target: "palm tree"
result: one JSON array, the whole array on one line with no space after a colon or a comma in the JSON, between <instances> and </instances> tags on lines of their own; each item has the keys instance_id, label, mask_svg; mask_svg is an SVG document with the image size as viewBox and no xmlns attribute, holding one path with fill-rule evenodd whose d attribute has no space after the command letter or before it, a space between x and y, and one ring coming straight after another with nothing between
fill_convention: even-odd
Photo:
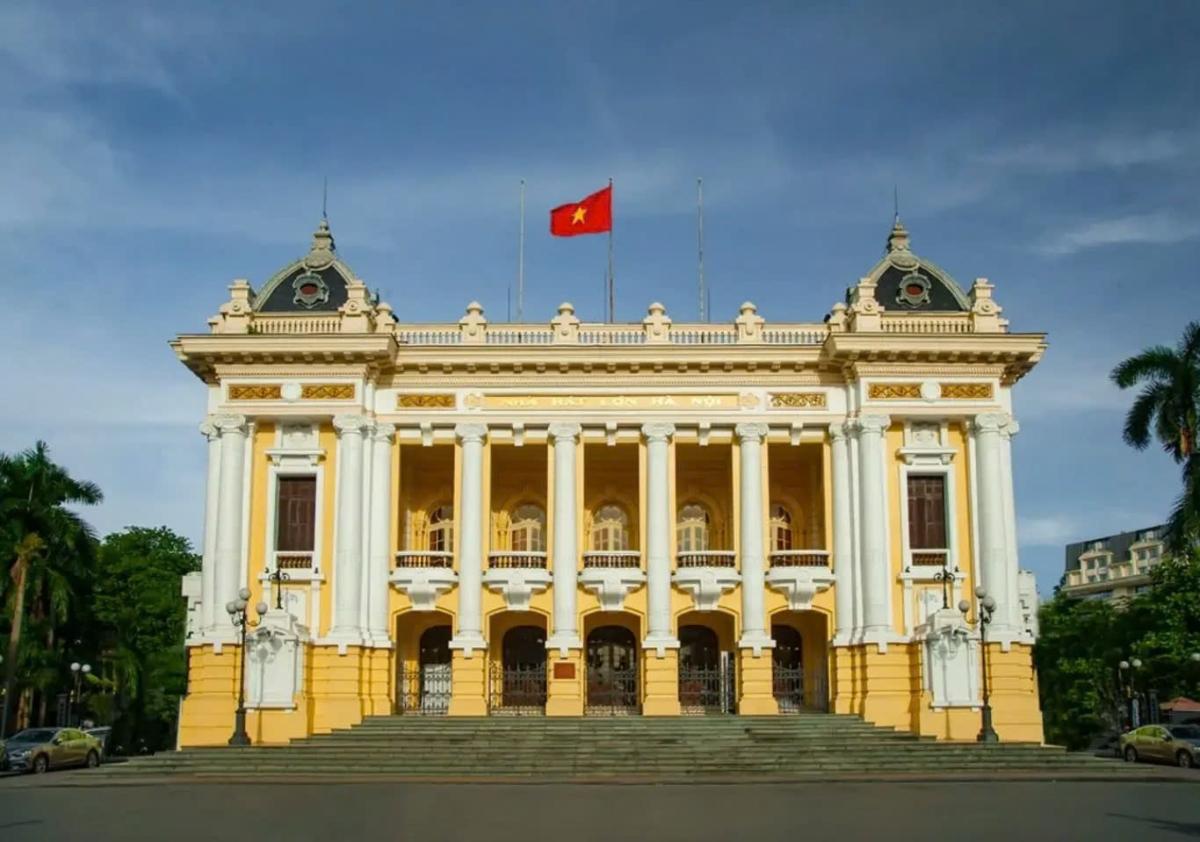
<instances>
[{"instance_id":1,"label":"palm tree","mask_svg":"<svg viewBox=\"0 0 1200 842\"><path fill-rule=\"evenodd\" d=\"M38 582L37 593L52 613L61 617L66 615L69 592L64 571L71 571L94 551L95 538L92 528L76 513L67 509L67 505L94 505L104 498L95 483L73 479L65 469L50 460L47 444L39 441L33 448L13 456L0 453L0 528L12 558L10 572L14 586L11 601L11 620L6 668L3 710L0 714L0 735L4 735L14 694L18 655L25 616L28 583Z\"/></svg>"},{"instance_id":2,"label":"palm tree","mask_svg":"<svg viewBox=\"0 0 1200 842\"><path fill-rule=\"evenodd\" d=\"M1191 322L1185 327L1183 335L1176 347L1154 346L1122 362L1113 369L1110 379L1122 389L1145 384L1127 414L1123 434L1124 440L1136 449L1146 449L1152 438L1157 438L1176 463L1183 465L1184 490L1168 522L1167 543L1174 552L1182 552L1200 529L1200 456L1197 449L1200 430L1200 322Z\"/></svg>"}]
</instances>

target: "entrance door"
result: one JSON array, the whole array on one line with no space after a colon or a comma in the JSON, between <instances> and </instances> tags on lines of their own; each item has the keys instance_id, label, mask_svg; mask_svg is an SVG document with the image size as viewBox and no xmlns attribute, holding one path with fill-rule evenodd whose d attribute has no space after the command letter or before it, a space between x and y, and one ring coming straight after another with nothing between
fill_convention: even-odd
<instances>
[{"instance_id":1,"label":"entrance door","mask_svg":"<svg viewBox=\"0 0 1200 842\"><path fill-rule=\"evenodd\" d=\"M506 632L502 641L502 659L492 676L490 698L490 707L494 712L520 714L544 714L546 699L546 673L547 655L545 645L546 634L542 628L533 626L518 626Z\"/></svg>"},{"instance_id":2,"label":"entrance door","mask_svg":"<svg viewBox=\"0 0 1200 842\"><path fill-rule=\"evenodd\" d=\"M686 714L727 713L733 712L735 707L733 661L728 653L721 653L716 632L706 626L690 625L680 627L679 674L679 696L682 712Z\"/></svg>"},{"instance_id":3,"label":"entrance door","mask_svg":"<svg viewBox=\"0 0 1200 842\"><path fill-rule=\"evenodd\" d=\"M773 680L773 692L781 713L800 711L804 705L803 641L799 632L791 626L783 625L772 625L772 636L776 645L772 652Z\"/></svg>"},{"instance_id":4,"label":"entrance door","mask_svg":"<svg viewBox=\"0 0 1200 842\"><path fill-rule=\"evenodd\" d=\"M420 708L423 713L432 714L444 714L448 710L451 692L451 668L452 658L449 644L452 629L448 626L437 626L426 630L422 635L419 643L420 693Z\"/></svg>"},{"instance_id":5,"label":"entrance door","mask_svg":"<svg viewBox=\"0 0 1200 842\"><path fill-rule=\"evenodd\" d=\"M636 656L637 648L633 633L622 626L605 626L593 630L587 637L586 650L587 682L586 713L590 715L614 715L639 713L638 673Z\"/></svg>"}]
</instances>

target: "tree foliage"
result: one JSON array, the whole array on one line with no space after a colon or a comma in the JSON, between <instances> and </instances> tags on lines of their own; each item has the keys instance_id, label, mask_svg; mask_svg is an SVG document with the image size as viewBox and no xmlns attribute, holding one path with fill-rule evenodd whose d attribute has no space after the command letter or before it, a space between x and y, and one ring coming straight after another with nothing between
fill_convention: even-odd
<instances>
[{"instance_id":1,"label":"tree foliage","mask_svg":"<svg viewBox=\"0 0 1200 842\"><path fill-rule=\"evenodd\" d=\"M1118 663L1138 658L1142 664L1133 677L1140 692L1155 691L1162 702L1178 695L1200 694L1200 666L1191 660L1192 653L1200 652L1200 551L1181 557L1168 557L1151 572L1152 587L1120 607L1106 601L1077 599L1060 593L1043 605L1039 614L1040 634L1035 654L1047 741L1078 748L1086 746L1091 738L1118 728L1122 686L1132 675L1119 675Z\"/></svg>"}]
</instances>

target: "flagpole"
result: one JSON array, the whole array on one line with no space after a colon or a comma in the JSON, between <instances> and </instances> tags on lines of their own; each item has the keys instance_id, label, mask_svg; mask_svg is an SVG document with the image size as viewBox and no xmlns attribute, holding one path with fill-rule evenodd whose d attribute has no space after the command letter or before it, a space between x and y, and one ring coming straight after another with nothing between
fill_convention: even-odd
<instances>
[{"instance_id":1,"label":"flagpole","mask_svg":"<svg viewBox=\"0 0 1200 842\"><path fill-rule=\"evenodd\" d=\"M520 180L520 216L519 239L519 257L517 291L517 323L523 322L524 274L525 221L525 178Z\"/></svg>"},{"instance_id":2,"label":"flagpole","mask_svg":"<svg viewBox=\"0 0 1200 842\"><path fill-rule=\"evenodd\" d=\"M702 186L702 179L697 177L697 208L698 212L697 219L698 245L698 282L700 323L708 322L707 294L704 270L703 199Z\"/></svg>"},{"instance_id":3,"label":"flagpole","mask_svg":"<svg viewBox=\"0 0 1200 842\"><path fill-rule=\"evenodd\" d=\"M615 319L615 304L614 283L613 260L613 224L610 218L608 246L608 322L613 323ZM611 193L613 185L613 179L609 177L610 203L611 208Z\"/></svg>"}]
</instances>

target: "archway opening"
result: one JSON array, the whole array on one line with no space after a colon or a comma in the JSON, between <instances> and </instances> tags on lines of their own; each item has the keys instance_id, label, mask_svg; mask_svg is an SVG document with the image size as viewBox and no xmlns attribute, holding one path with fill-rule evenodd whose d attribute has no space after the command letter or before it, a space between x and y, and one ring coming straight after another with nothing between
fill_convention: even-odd
<instances>
[{"instance_id":1,"label":"archway opening","mask_svg":"<svg viewBox=\"0 0 1200 842\"><path fill-rule=\"evenodd\" d=\"M589 715L625 715L639 713L640 707L637 654L637 642L633 632L624 626L606 625L594 629L587 635L586 646L587 691L585 713Z\"/></svg>"},{"instance_id":2,"label":"archway opening","mask_svg":"<svg viewBox=\"0 0 1200 842\"><path fill-rule=\"evenodd\" d=\"M504 632L501 643L500 662L494 665L490 683L489 708L493 713L515 715L544 714L547 692L547 669L546 632L543 627L530 625L517 625Z\"/></svg>"},{"instance_id":3,"label":"archway opening","mask_svg":"<svg viewBox=\"0 0 1200 842\"><path fill-rule=\"evenodd\" d=\"M397 616L395 622L395 712L403 714L441 715L448 711L451 692L451 653L449 644L452 634L450 616L443 612L404 612Z\"/></svg>"},{"instance_id":4,"label":"archway opening","mask_svg":"<svg viewBox=\"0 0 1200 842\"><path fill-rule=\"evenodd\" d=\"M682 713L694 715L732 713L736 710L736 688L732 653L722 651L717 632L708 625L690 624L679 627L679 697Z\"/></svg>"}]
</instances>

